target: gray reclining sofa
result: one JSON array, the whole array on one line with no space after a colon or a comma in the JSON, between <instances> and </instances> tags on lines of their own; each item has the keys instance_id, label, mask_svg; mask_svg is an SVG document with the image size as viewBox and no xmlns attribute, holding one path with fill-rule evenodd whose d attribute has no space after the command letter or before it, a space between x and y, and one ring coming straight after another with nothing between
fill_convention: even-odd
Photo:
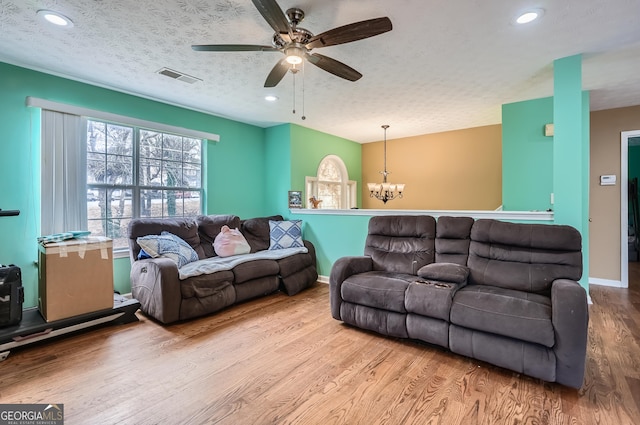
<instances>
[{"instance_id":1,"label":"gray reclining sofa","mask_svg":"<svg viewBox=\"0 0 640 425\"><path fill-rule=\"evenodd\" d=\"M570 226L536 224L518 224L485 219L474 220L468 217L441 217L436 221L432 216L382 216L370 218L364 256L344 257L335 262L330 275L331 316L350 325L399 338L409 338L440 346L453 352L547 381L580 389L583 383L586 355L588 316L586 292L577 282L582 276L581 234Z\"/></svg>"},{"instance_id":2,"label":"gray reclining sofa","mask_svg":"<svg viewBox=\"0 0 640 425\"><path fill-rule=\"evenodd\" d=\"M221 310L228 306L271 293L281 289L289 295L293 295L314 284L317 278L315 247L307 240L302 241L308 252L277 259L257 259L241 263L230 269L180 279L177 263L168 258L137 259L141 249L137 241L138 237L161 234L164 230L181 238L195 250L200 260L216 257L212 243L224 225L239 229L251 247L251 253L257 253L270 249L270 220L282 222L283 216L260 217L243 220L234 215L209 215L192 218L145 218L133 219L128 226L128 234L130 251L132 296L141 303L141 311L165 324L202 316Z\"/></svg>"}]
</instances>

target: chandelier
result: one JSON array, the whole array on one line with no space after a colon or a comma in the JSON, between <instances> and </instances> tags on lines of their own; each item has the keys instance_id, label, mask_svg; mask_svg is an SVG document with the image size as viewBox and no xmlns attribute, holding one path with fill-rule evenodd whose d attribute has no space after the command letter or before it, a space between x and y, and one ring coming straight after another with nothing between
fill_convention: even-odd
<instances>
[{"instance_id":1,"label":"chandelier","mask_svg":"<svg viewBox=\"0 0 640 425\"><path fill-rule=\"evenodd\" d=\"M370 197L374 197L386 204L387 201L397 198L402 198L405 184L392 184L387 181L387 176L391 173L387 171L386 164L386 132L390 125L384 125L380 126L384 129L384 171L379 172L383 177L382 183L368 183L367 185L370 192Z\"/></svg>"}]
</instances>

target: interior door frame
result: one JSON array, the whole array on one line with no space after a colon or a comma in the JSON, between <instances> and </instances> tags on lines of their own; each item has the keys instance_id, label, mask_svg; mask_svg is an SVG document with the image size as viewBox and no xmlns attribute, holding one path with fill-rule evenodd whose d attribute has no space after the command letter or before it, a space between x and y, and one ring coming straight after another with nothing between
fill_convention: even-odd
<instances>
[{"instance_id":1,"label":"interior door frame","mask_svg":"<svg viewBox=\"0 0 640 425\"><path fill-rule=\"evenodd\" d=\"M620 216L621 248L621 287L628 288L628 263L629 259L628 254L628 158L629 138L640 137L640 130L634 130L632 131L625 131L621 132L621 170L620 174L621 218Z\"/></svg>"}]
</instances>

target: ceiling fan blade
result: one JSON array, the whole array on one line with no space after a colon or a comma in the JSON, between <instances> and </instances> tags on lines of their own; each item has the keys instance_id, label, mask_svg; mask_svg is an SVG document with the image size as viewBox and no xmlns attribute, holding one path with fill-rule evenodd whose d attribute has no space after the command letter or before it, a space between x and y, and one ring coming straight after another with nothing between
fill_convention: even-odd
<instances>
[{"instance_id":1,"label":"ceiling fan blade","mask_svg":"<svg viewBox=\"0 0 640 425\"><path fill-rule=\"evenodd\" d=\"M362 74L345 64L329 57L315 53L307 53L306 58L313 64L324 70L337 76L352 81L356 81L362 77Z\"/></svg>"},{"instance_id":2,"label":"ceiling fan blade","mask_svg":"<svg viewBox=\"0 0 640 425\"><path fill-rule=\"evenodd\" d=\"M310 49L341 44L347 43L374 36L390 31L392 28L392 23L388 17L382 17L363 21L350 24L330 30L315 36L305 46Z\"/></svg>"},{"instance_id":3,"label":"ceiling fan blade","mask_svg":"<svg viewBox=\"0 0 640 425\"><path fill-rule=\"evenodd\" d=\"M192 49L196 51L203 51L224 52L247 51L280 51L272 46L256 45L248 45L226 44L221 44L219 45L191 45Z\"/></svg>"},{"instance_id":4,"label":"ceiling fan blade","mask_svg":"<svg viewBox=\"0 0 640 425\"><path fill-rule=\"evenodd\" d=\"M252 0L253 3L263 17L276 32L281 33L291 33L291 28L286 16L275 0Z\"/></svg>"},{"instance_id":5,"label":"ceiling fan blade","mask_svg":"<svg viewBox=\"0 0 640 425\"><path fill-rule=\"evenodd\" d=\"M275 87L283 78L286 74L289 69L289 64L286 60L286 58L281 59L273 68L267 77L265 82L264 87Z\"/></svg>"}]
</instances>

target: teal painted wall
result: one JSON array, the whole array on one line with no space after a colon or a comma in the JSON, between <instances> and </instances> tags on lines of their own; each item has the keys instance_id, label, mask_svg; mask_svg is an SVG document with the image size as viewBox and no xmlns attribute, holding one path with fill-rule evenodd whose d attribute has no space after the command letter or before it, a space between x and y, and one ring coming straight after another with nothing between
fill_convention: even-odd
<instances>
[{"instance_id":1,"label":"teal painted wall","mask_svg":"<svg viewBox=\"0 0 640 425\"><path fill-rule=\"evenodd\" d=\"M544 137L544 126L553 122L553 97L545 98L502 105L502 195L503 209L513 211L545 210L552 208L550 195L553 191L553 137Z\"/></svg>"},{"instance_id":2,"label":"teal painted wall","mask_svg":"<svg viewBox=\"0 0 640 425\"><path fill-rule=\"evenodd\" d=\"M583 247L583 277L580 282L588 290L589 262L589 150L589 92L582 92L582 58L580 54L554 61L554 124L555 128L553 158L554 156L554 190L556 197L554 208L554 222L570 225L581 231Z\"/></svg>"},{"instance_id":3,"label":"teal painted wall","mask_svg":"<svg viewBox=\"0 0 640 425\"><path fill-rule=\"evenodd\" d=\"M291 166L292 162L291 145L291 131L289 123L268 128L265 130L266 150L264 161L266 165L266 174L264 191L268 191L271 195L265 200L269 214L278 214L286 216L288 211L288 190L301 190L303 189L292 186L291 179Z\"/></svg>"},{"instance_id":4,"label":"teal painted wall","mask_svg":"<svg viewBox=\"0 0 640 425\"><path fill-rule=\"evenodd\" d=\"M360 144L349 140L310 129L291 123L291 180L292 190L305 190L305 176L316 176L318 166L322 159L331 154L339 156L344 162L348 171L349 179L357 182L358 190L358 198L357 205L361 207L362 167L362 149ZM307 195L303 192L303 198L306 204Z\"/></svg>"},{"instance_id":5,"label":"teal painted wall","mask_svg":"<svg viewBox=\"0 0 640 425\"><path fill-rule=\"evenodd\" d=\"M0 217L0 262L16 264L22 268L25 291L25 307L37 305L37 250L36 239L39 234L40 184L39 110L25 107L25 97L31 96L151 121L219 134L221 139L220 143L208 142L206 149L207 180L206 207L208 213L233 213L245 218L269 214L265 201L271 195L261 186L255 187L264 183L266 173L264 129L250 125L93 86L6 64L0 62L0 209L21 209L19 217ZM130 267L128 258L114 260L114 287L121 292L130 292L128 275Z\"/></svg>"},{"instance_id":6,"label":"teal painted wall","mask_svg":"<svg viewBox=\"0 0 640 425\"><path fill-rule=\"evenodd\" d=\"M290 216L294 219L301 219L304 223L304 238L313 243L316 251L318 274L322 276L329 276L334 262L344 256L353 256L364 255L364 245L367 234L369 220L371 216L349 216L314 214L296 215L294 211Z\"/></svg>"}]
</instances>

